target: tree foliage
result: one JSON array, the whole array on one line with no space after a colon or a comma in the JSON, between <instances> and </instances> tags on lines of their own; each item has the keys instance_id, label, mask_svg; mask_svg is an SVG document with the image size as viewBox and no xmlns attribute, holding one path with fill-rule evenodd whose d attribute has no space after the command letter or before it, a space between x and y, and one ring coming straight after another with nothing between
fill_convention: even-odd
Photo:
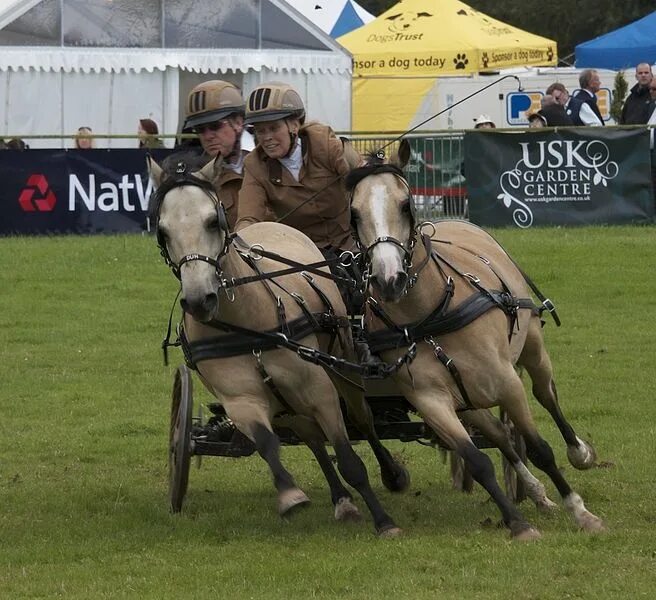
<instances>
[{"instance_id":1,"label":"tree foliage","mask_svg":"<svg viewBox=\"0 0 656 600\"><path fill-rule=\"evenodd\" d=\"M610 3L597 0L579 0L575 2L562 0L552 0L548 2L540 0L465 0L466 4L490 16L530 32L555 40L558 45L559 58L567 64L573 64L574 47L578 44L584 42L623 26L653 12L656 8L653 0L626 0ZM395 0L357 0L359 4L374 15L379 15L398 2ZM437 0L426 0L427 5Z\"/></svg>"}]
</instances>

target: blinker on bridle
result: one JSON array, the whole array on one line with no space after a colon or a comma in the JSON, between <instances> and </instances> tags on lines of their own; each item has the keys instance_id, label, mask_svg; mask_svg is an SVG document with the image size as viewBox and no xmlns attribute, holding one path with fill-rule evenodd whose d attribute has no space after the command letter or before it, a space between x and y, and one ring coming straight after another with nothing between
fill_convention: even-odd
<instances>
[{"instance_id":1,"label":"blinker on bridle","mask_svg":"<svg viewBox=\"0 0 656 600\"><path fill-rule=\"evenodd\" d=\"M224 207L217 197L215 190L211 182L199 178L187 172L187 164L181 161L177 163L174 176L166 179L155 192L157 223L156 231L158 246L162 257L177 279L181 281L181 267L188 262L199 261L206 262L215 268L216 274L220 279L221 273L220 260L227 254L232 239L230 235ZM193 253L183 256L177 264L170 257L165 240L159 229L159 221L161 209L166 195L173 189L189 185L203 189L216 207L219 230L225 234L225 242L219 254L214 258L198 253Z\"/></svg>"}]
</instances>

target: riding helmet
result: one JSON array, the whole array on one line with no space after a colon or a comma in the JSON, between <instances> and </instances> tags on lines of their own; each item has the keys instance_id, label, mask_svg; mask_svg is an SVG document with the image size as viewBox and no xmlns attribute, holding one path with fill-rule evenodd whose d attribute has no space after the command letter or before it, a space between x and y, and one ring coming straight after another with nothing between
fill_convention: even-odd
<instances>
[{"instance_id":1,"label":"riding helmet","mask_svg":"<svg viewBox=\"0 0 656 600\"><path fill-rule=\"evenodd\" d=\"M234 114L244 115L245 105L239 89L231 83L220 80L211 80L195 86L189 94L185 108L185 128L192 128L202 124L218 121Z\"/></svg>"},{"instance_id":2,"label":"riding helmet","mask_svg":"<svg viewBox=\"0 0 656 600\"><path fill-rule=\"evenodd\" d=\"M301 97L293 87L285 83L277 82L272 82L258 85L250 94L247 101L245 123L252 123L290 118L296 118L303 124L305 117L305 108Z\"/></svg>"}]
</instances>

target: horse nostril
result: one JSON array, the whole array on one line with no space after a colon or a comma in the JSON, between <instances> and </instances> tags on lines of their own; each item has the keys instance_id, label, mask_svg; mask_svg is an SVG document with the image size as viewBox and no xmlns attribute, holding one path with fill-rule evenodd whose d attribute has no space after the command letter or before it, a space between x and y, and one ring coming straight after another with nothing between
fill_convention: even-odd
<instances>
[{"instance_id":1,"label":"horse nostril","mask_svg":"<svg viewBox=\"0 0 656 600\"><path fill-rule=\"evenodd\" d=\"M202 303L203 307L208 313L212 313L215 309L218 301L218 297L216 293L212 292L213 293L207 293Z\"/></svg>"}]
</instances>

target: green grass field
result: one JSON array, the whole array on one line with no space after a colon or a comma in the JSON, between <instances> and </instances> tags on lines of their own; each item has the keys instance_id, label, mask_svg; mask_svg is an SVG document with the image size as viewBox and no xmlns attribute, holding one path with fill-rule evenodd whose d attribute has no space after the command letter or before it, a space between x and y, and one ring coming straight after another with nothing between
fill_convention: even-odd
<instances>
[{"instance_id":1,"label":"green grass field","mask_svg":"<svg viewBox=\"0 0 656 600\"><path fill-rule=\"evenodd\" d=\"M343 598L537 599L653 597L656 580L656 510L654 506L654 459L656 455L656 383L654 367L656 227L503 230L494 233L557 306L564 326L546 325L546 338L555 368L561 403L578 431L593 442L607 467L579 473L568 465L562 440L546 413L532 400L537 421L569 479L592 511L605 519L611 531L598 537L581 534L563 511L543 516L525 501L522 511L543 533L542 541L530 544L513 543L505 530L497 529L498 512L479 486L468 496L452 490L447 469L436 450L416 445L390 444L406 461L413 479L410 491L397 497L381 485L368 447L357 445L383 502L406 534L398 540L378 540L369 521L348 525L334 523L326 484L307 448L283 448L283 460L314 503L286 522L275 514L275 496L266 465L256 456L243 459L205 458L201 470L193 469L183 514L170 515L167 496L167 437L173 368L183 359L174 351L170 368L162 365L160 346L177 283L161 261L152 237L0 238L1 283L0 343L0 598L266 598L270 599ZM208 394L196 384L195 402L209 402ZM557 500L553 486L543 478L552 499Z\"/></svg>"}]
</instances>

